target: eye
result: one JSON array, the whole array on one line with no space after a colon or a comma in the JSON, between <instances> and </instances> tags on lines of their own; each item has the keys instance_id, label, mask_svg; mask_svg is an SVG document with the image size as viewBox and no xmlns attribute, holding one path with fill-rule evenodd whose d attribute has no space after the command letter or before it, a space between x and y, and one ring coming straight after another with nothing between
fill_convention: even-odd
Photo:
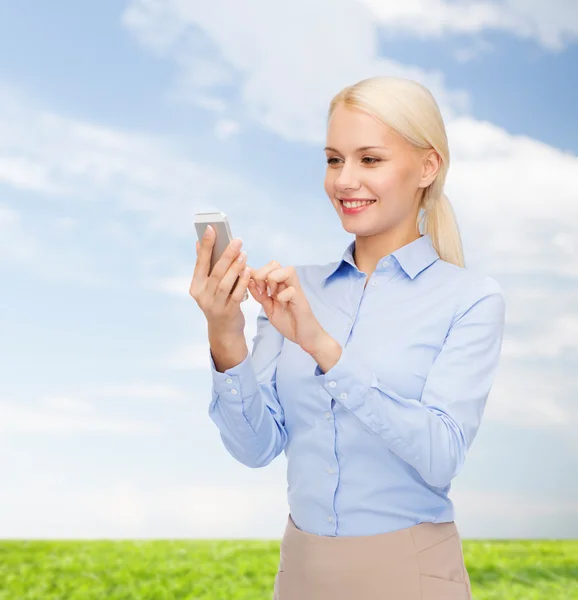
<instances>
[{"instance_id":1,"label":"eye","mask_svg":"<svg viewBox=\"0 0 578 600\"><path fill-rule=\"evenodd\" d=\"M383 160L379 158L366 156L362 158L362 162L367 165L372 165L382 161L380 160ZM327 164L329 165L333 165L337 164L336 161L341 160L336 157L332 157L327 159Z\"/></svg>"}]
</instances>

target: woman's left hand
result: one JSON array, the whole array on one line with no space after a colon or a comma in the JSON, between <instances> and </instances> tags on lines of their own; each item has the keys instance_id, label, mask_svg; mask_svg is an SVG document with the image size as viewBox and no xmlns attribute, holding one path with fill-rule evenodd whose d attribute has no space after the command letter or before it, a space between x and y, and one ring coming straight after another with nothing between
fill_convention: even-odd
<instances>
[{"instance_id":1,"label":"woman's left hand","mask_svg":"<svg viewBox=\"0 0 578 600\"><path fill-rule=\"evenodd\" d=\"M252 269L248 288L254 299L262 305L266 316L271 323L284 337L301 346L306 352L310 353L317 349L326 335L325 331L314 315L301 286L294 266L282 267L277 261L272 261L259 269ZM269 297L267 287L271 293Z\"/></svg>"}]
</instances>

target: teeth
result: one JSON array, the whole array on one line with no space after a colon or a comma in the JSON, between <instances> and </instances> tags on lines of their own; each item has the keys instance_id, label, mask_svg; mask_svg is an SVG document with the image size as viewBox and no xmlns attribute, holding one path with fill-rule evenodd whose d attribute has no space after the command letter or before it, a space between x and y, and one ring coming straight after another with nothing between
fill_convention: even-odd
<instances>
[{"instance_id":1,"label":"teeth","mask_svg":"<svg viewBox=\"0 0 578 600\"><path fill-rule=\"evenodd\" d=\"M370 204L374 203L376 201L360 201L350 202L342 201L343 205L348 208L353 208Z\"/></svg>"}]
</instances>

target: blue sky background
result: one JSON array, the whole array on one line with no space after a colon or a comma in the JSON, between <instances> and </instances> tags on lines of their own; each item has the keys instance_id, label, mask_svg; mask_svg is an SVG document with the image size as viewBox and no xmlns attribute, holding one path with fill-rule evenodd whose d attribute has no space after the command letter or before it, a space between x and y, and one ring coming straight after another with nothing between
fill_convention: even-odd
<instances>
[{"instance_id":1,"label":"blue sky background","mask_svg":"<svg viewBox=\"0 0 578 600\"><path fill-rule=\"evenodd\" d=\"M265 469L249 470L227 454L207 413L211 386L205 318L187 293L196 258L193 213L211 210L226 211L234 234L243 238L251 267L276 259L284 265L335 261L350 240L323 191L325 110L340 87L368 76L394 74L421 80L439 101L450 139L451 164L446 189L460 223L468 267L490 274L501 283L507 295L507 324L502 362L482 427L451 493L463 537L578 537L578 443L576 439L578 376L578 123L575 114L578 96L578 14L571 2L486 2L441 2L404 6L381 1L297 1L282 9L257 0L241 5L225 0L210 3L136 0L125 3L0 3L0 276L3 283L0 304L0 537L281 537L287 515L284 454ZM245 305L249 346L254 334L258 305L251 298Z\"/></svg>"}]
</instances>

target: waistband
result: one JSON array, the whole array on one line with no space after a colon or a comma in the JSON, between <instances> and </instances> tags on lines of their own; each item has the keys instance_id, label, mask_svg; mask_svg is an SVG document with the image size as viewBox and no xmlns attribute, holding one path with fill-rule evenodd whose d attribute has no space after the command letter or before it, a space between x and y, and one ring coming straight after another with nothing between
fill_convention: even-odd
<instances>
[{"instance_id":1,"label":"waistband","mask_svg":"<svg viewBox=\"0 0 578 600\"><path fill-rule=\"evenodd\" d=\"M442 542L459 533L455 521L432 523L434 522L423 522L410 527L388 532L370 535L350 536L324 536L303 531L297 527L289 513L282 543L296 542L300 546L322 547L324 552L332 550L336 552L345 550L349 553L359 551L365 552L370 551L390 553L394 552L400 556L410 556L415 554Z\"/></svg>"}]
</instances>

